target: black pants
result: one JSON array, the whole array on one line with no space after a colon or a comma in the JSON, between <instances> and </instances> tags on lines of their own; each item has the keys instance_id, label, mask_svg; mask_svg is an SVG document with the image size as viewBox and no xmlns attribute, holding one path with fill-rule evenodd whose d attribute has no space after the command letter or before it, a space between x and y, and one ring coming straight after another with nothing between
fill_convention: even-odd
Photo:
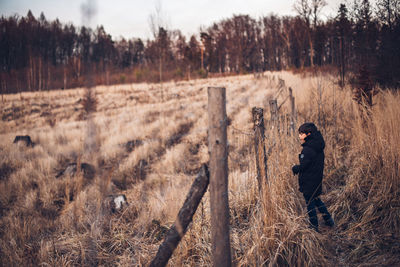
<instances>
[{"instance_id":1,"label":"black pants","mask_svg":"<svg viewBox=\"0 0 400 267\"><path fill-rule=\"evenodd\" d=\"M303 193L307 206L308 213L311 226L317 229L318 227L318 219L316 209L317 208L319 212L323 215L323 219L327 222L331 219L331 216L322 200L321 200L318 195L317 197L312 197L312 195L305 194Z\"/></svg>"}]
</instances>

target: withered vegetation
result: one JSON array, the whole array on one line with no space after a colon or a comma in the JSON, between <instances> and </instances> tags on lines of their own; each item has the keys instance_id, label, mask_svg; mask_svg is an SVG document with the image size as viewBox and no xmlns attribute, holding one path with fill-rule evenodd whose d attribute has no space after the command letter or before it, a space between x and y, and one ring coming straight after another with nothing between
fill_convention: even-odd
<instances>
[{"instance_id":1,"label":"withered vegetation","mask_svg":"<svg viewBox=\"0 0 400 267\"><path fill-rule=\"evenodd\" d=\"M90 117L96 127L96 149L89 156L85 152L88 133L87 121L82 120L82 101L85 89L30 93L3 96L0 135L0 266L74 266L78 265L127 266L148 266L173 221L202 163L208 161L207 135L207 86L223 85L227 90L227 99L229 154L229 190L232 257L236 266L399 266L400 214L400 97L398 93L382 91L374 97L374 105L368 108L368 118L353 98L351 87L340 88L331 76L296 75L286 72L267 73L256 79L252 75L163 84L163 102L157 84L141 84L92 88L97 98ZM326 161L323 198L336 221L335 229L321 227L321 234L307 228L307 217L303 200L290 167L295 163L300 149L296 134L288 135L284 125L270 130L269 100L275 98L280 79L292 88L297 107L297 123L315 121L326 139ZM207 192L187 232L169 262L170 266L212 266L210 235L209 196ZM269 185L260 199L256 176L251 110L255 106L265 108ZM102 200L114 194L125 194L130 205L117 212L110 212ZM29 147L12 144L16 135L29 135L37 145ZM84 162L89 162L96 171L90 179L86 178L84 170L79 170ZM74 171L55 177L68 166L75 166ZM280 110L281 114L290 113L286 103ZM277 98L279 106L286 96L282 95ZM50 126L47 116L54 122Z\"/></svg>"}]
</instances>

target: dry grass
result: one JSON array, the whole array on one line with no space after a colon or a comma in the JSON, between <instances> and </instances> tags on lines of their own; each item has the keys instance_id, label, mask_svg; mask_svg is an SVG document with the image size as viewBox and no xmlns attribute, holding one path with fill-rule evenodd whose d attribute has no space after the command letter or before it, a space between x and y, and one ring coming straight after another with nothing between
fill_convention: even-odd
<instances>
[{"instance_id":1,"label":"dry grass","mask_svg":"<svg viewBox=\"0 0 400 267\"><path fill-rule=\"evenodd\" d=\"M155 84L138 84L93 88L97 101L96 111L85 121L82 99L85 93L83 89L22 94L5 96L2 106L2 121L0 128L0 265L11 266L47 265L56 266L88 265L121 266L147 266L155 254L168 228L172 224L199 167L208 160L207 135L207 87L222 85L227 88L227 112L232 124L228 128L229 152L229 191L232 251L235 266L379 266L398 265L400 201L399 168L400 150L400 97L398 93L382 92L375 98L377 104L368 112L363 111L353 102L350 89L339 90L333 77L320 75L310 76L281 72L266 73L264 77L256 79L251 75L163 84L163 103L159 86ZM296 161L300 149L297 137L271 130L267 124L267 147L273 146L268 159L268 188L260 199L257 185L252 134L251 107L260 106L269 111L268 101L276 95L280 78L293 89L298 111L298 122L313 121L318 124L326 140L325 193L322 197L335 218L337 225L334 229L321 228L321 235L308 228L304 202L298 190L297 180L291 173L291 167ZM210 238L209 197L207 192L189 229L170 261L169 266L212 266ZM55 178L56 174L69 162L88 162L96 167L96 176L89 181L80 173L73 177ZM129 207L120 213L112 214L103 207L102 201L108 194L122 192L128 197ZM11 144L15 135L30 135L37 144L34 148ZM88 141L94 143L97 150L87 153ZM290 110L286 102L281 108L282 114ZM278 97L278 106L285 98L283 94ZM128 141L135 145L127 149ZM266 122L270 115L265 112Z\"/></svg>"}]
</instances>

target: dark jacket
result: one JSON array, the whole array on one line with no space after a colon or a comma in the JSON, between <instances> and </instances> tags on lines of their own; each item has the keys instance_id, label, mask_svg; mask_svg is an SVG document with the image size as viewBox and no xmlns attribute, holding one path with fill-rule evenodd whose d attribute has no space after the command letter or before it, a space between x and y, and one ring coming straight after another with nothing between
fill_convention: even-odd
<instances>
[{"instance_id":1,"label":"dark jacket","mask_svg":"<svg viewBox=\"0 0 400 267\"><path fill-rule=\"evenodd\" d=\"M304 194L314 197L321 195L323 173L324 165L324 153L325 143L321 133L318 131L311 134L305 138L305 142L302 144L303 148L299 157L300 165L293 166L293 171L295 174L299 173L299 190Z\"/></svg>"}]
</instances>

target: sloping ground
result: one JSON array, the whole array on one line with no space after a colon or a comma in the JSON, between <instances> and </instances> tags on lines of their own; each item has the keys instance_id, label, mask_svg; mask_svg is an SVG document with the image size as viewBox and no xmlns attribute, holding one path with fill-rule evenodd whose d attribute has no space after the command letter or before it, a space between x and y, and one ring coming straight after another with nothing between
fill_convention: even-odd
<instances>
[{"instance_id":1,"label":"sloping ground","mask_svg":"<svg viewBox=\"0 0 400 267\"><path fill-rule=\"evenodd\" d=\"M0 265L63 265L146 266L150 262L167 230L172 223L201 164L208 161L207 134L207 86L224 86L227 90L227 113L230 123L228 130L229 152L229 194L231 214L231 237L233 260L237 266L398 266L400 198L399 182L400 134L399 95L383 92L376 99L377 105L365 116L351 100L350 90L339 90L332 81L332 77L302 77L282 72L268 73L256 80L252 75L164 84L162 88L156 84L142 84L96 88L97 110L89 121L83 111L82 102L84 90L74 90L23 94L6 96L2 108L2 122L0 126ZM326 140L325 193L322 197L335 218L337 226L333 229L321 227L321 235L308 228L304 202L297 189L297 180L291 173L291 167L296 161L300 148L296 135L288 135L286 131L279 132L269 126L269 99L278 98L278 106L285 101L287 92L279 90L283 82L294 89L299 123L312 120L319 126ZM170 260L170 266L212 266L209 221L209 200L206 194L187 233ZM255 169L251 113L252 106L265 107L266 144L270 151L268 159L268 188L260 201ZM94 180L87 180L82 176L54 178L60 170L70 162L88 162L97 168ZM116 214L109 213L102 208L101 201L111 193L125 193L130 204L128 208ZM15 135L30 135L37 145L33 148L12 144ZM85 148L86 143L95 144L94 152L89 153ZM290 113L286 102L280 109L281 114ZM280 130L288 126L281 124Z\"/></svg>"}]
</instances>

